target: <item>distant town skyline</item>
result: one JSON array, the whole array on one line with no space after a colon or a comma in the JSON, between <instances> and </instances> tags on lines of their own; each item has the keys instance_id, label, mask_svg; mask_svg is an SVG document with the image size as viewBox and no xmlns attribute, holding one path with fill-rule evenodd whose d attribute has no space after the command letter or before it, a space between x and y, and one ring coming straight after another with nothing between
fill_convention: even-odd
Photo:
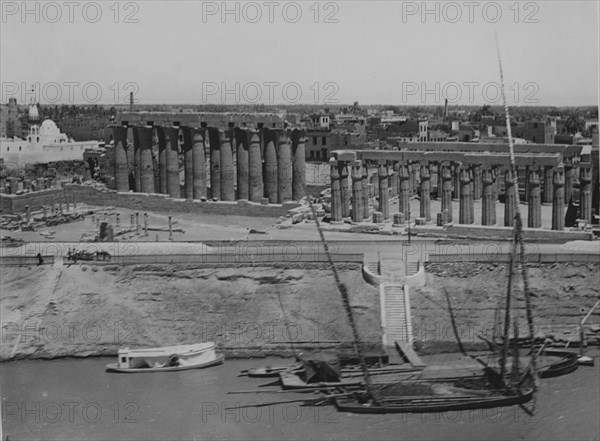
<instances>
[{"instance_id":1,"label":"distant town skyline","mask_svg":"<svg viewBox=\"0 0 600 441\"><path fill-rule=\"evenodd\" d=\"M1 2L0 67L2 103L14 96L21 105L33 99L43 104L127 104L131 90L139 104L296 104L339 105L359 101L361 105L443 105L446 97L451 105L500 105L498 66L493 28L499 34L509 106L589 106L598 104L599 53L598 2L580 1L522 2L288 2L122 2L118 3L70 2Z\"/></svg>"}]
</instances>

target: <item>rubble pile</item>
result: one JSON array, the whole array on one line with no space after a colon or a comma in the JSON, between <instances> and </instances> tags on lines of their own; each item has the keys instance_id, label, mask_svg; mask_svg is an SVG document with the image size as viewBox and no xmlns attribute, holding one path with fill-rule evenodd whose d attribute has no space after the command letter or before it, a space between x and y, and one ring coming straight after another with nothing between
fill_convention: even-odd
<instances>
[{"instance_id":1,"label":"rubble pile","mask_svg":"<svg viewBox=\"0 0 600 441\"><path fill-rule=\"evenodd\" d=\"M433 274L440 277L447 277L470 278L476 276L485 271L493 271L500 265L496 263L488 264L460 263L462 265L457 265L454 263L425 263L425 269L428 274Z\"/></svg>"},{"instance_id":2,"label":"rubble pile","mask_svg":"<svg viewBox=\"0 0 600 441\"><path fill-rule=\"evenodd\" d=\"M0 229L15 231L15 230L28 231L35 231L41 228L54 226L67 223L73 222L84 219L84 215L79 212L58 212L45 215L41 214L37 216L33 216L28 220L26 215L0 215Z\"/></svg>"}]
</instances>

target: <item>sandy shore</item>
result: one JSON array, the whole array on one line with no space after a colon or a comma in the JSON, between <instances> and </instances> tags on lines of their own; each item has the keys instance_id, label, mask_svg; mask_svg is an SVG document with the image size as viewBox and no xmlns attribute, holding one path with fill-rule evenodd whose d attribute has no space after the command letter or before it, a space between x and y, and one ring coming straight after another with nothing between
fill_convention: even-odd
<instances>
[{"instance_id":1,"label":"sandy shore","mask_svg":"<svg viewBox=\"0 0 600 441\"><path fill-rule=\"evenodd\" d=\"M118 348L124 346L159 346L212 340L230 356L285 355L307 348L350 347L351 334L331 272L325 265L236 267L212 266L133 265L129 266L76 264L51 266L5 267L0 287L3 344L0 358L48 358L115 354ZM456 349L448 308L447 292L459 327L460 337L466 345L482 346L479 334L491 336L498 306L506 291L506 268L501 264L430 264L427 268L427 287L411 291L413 331L419 349L424 352L442 349ZM534 300L536 324L541 328L574 339L578 338L575 326L598 298L598 265L555 264L531 266L529 271ZM340 267L342 281L348 286L363 339L374 349L381 340L381 332L378 290L363 280L359 265L344 265ZM524 336L525 324L522 294L517 291L516 308ZM590 323L600 323L600 311L590 318Z\"/></svg>"},{"instance_id":2,"label":"sandy shore","mask_svg":"<svg viewBox=\"0 0 600 441\"><path fill-rule=\"evenodd\" d=\"M331 271L321 263L296 268L258 267L199 267L162 265L104 266L78 264L69 266L51 267L8 267L4 270L1 285L2 298L1 307L3 330L2 358L45 358L115 354L120 346L157 346L212 341L231 355L260 355L277 354L288 355L303 347L336 347L351 340L351 335ZM379 307L377 289L364 282L358 265L342 265L340 274L349 289L356 316L366 341L376 346L380 342Z\"/></svg>"}]
</instances>

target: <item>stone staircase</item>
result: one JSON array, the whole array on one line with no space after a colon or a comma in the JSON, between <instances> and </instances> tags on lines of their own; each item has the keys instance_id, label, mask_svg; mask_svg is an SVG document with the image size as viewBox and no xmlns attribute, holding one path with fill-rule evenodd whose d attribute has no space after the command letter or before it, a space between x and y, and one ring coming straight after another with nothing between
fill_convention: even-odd
<instances>
[{"instance_id":1,"label":"stone staircase","mask_svg":"<svg viewBox=\"0 0 600 441\"><path fill-rule=\"evenodd\" d=\"M406 276L411 276L415 274L419 271L420 263L419 261L406 261L405 264L405 270Z\"/></svg>"},{"instance_id":2,"label":"stone staircase","mask_svg":"<svg viewBox=\"0 0 600 441\"><path fill-rule=\"evenodd\" d=\"M381 320L383 331L383 342L388 351L390 356L397 354L396 341L410 346L413 342L412 329L412 322L410 308L409 288L405 284L406 277L416 274L421 264L417 261L406 261L396 256L381 256L365 258L363 265L363 276L367 282L379 288L381 316Z\"/></svg>"},{"instance_id":3,"label":"stone staircase","mask_svg":"<svg viewBox=\"0 0 600 441\"><path fill-rule=\"evenodd\" d=\"M396 341L407 342L411 342L412 338L409 326L409 322L406 305L404 286L397 283L389 283L383 282L380 287L380 294L382 297L382 311L384 326L384 346L394 346Z\"/></svg>"}]
</instances>

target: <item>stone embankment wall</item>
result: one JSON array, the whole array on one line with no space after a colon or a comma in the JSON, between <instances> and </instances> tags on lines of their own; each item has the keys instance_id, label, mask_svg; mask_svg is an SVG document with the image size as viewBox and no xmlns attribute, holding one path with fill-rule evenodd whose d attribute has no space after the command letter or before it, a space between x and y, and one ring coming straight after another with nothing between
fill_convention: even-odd
<instances>
[{"instance_id":1,"label":"stone embankment wall","mask_svg":"<svg viewBox=\"0 0 600 441\"><path fill-rule=\"evenodd\" d=\"M0 209L2 214L13 214L25 212L27 205L33 210L41 209L43 205L47 206L66 201L101 206L113 206L127 208L135 210L146 210L162 212L174 212L249 216L266 217L278 217L286 214L291 209L298 207L298 203L292 202L264 205L241 200L232 202L189 200L174 198L162 194L124 193L81 185L67 185L60 189L52 189L18 195L0 195Z\"/></svg>"}]
</instances>

